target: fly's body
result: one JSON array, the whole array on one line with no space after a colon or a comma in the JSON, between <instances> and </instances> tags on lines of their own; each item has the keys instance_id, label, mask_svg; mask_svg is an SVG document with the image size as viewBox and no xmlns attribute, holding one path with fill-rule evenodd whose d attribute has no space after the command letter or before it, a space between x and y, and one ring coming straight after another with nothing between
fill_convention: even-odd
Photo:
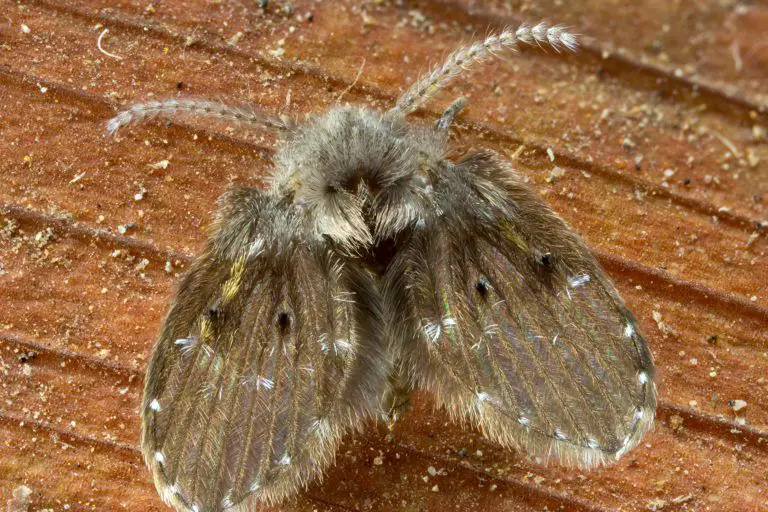
<instances>
[{"instance_id":1,"label":"fly's body","mask_svg":"<svg viewBox=\"0 0 768 512\"><path fill-rule=\"evenodd\" d=\"M120 113L107 124L110 131L153 116L195 115L215 116L278 132L282 136L268 190L232 187L221 199L208 243L182 280L162 329L148 369L142 411L142 449L162 499L179 511L251 510L286 499L323 472L332 461L344 433L373 417L395 421L413 388L429 389L454 420L476 426L492 441L537 457L583 468L612 463L637 444L653 422L657 402L652 358L634 318L582 240L525 185L508 163L489 151L474 152L454 161L446 158L449 129L466 102L457 99L431 127L408 123L405 117L470 65L521 42L575 48L575 38L561 28L541 25L506 31L459 50L412 87L385 113L362 107L337 107L300 125L286 119L200 100L179 99L136 105Z\"/></svg>"}]
</instances>

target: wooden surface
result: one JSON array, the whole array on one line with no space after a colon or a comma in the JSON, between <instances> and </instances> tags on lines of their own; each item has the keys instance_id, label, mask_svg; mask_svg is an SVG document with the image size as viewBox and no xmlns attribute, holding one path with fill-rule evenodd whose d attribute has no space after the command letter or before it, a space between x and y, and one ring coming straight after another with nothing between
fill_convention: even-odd
<instances>
[{"instance_id":1,"label":"wooden surface","mask_svg":"<svg viewBox=\"0 0 768 512\"><path fill-rule=\"evenodd\" d=\"M660 403L657 426L640 447L613 467L587 473L540 465L484 442L478 433L452 425L422 394L389 439L380 426L348 439L326 479L281 508L285 510L702 510L743 512L768 509L768 270L765 222L768 218L768 118L768 7L765 3L710 0L588 1L482 2L294 1L290 15L277 0L263 13L254 0L30 0L0 0L0 382L0 507L22 483L33 491L30 510L163 510L138 451L138 408L148 354L177 279L204 240L203 230L217 197L232 182L258 184L268 168L275 141L267 135L207 122L173 125L151 124L123 131L117 139L104 138L103 125L118 107L137 101L183 95L250 103L267 112L300 115L325 109L339 98L387 109L401 90L458 44L508 23L545 19L566 23L585 36L585 48L575 57L531 50L487 66L449 90L414 119L430 123L443 105L462 92L471 102L455 133L457 153L486 146L507 155L545 198L590 243L643 325L658 366ZM96 42L104 27L109 29L102 46L122 61L99 52ZM728 405L735 399L748 403L737 415Z\"/></svg>"}]
</instances>

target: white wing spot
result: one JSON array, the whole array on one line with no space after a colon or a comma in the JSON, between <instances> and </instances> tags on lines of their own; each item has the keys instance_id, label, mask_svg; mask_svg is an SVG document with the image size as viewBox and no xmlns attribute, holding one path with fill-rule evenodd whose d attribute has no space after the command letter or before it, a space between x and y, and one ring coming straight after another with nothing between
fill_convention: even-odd
<instances>
[{"instance_id":1,"label":"white wing spot","mask_svg":"<svg viewBox=\"0 0 768 512\"><path fill-rule=\"evenodd\" d=\"M524 416L519 416L517 420L517 422L521 425L525 427L529 427L531 423L530 419Z\"/></svg>"},{"instance_id":2,"label":"white wing spot","mask_svg":"<svg viewBox=\"0 0 768 512\"><path fill-rule=\"evenodd\" d=\"M597 449L601 448L596 438L590 436L590 437L587 438L587 446L592 449Z\"/></svg>"},{"instance_id":3,"label":"white wing spot","mask_svg":"<svg viewBox=\"0 0 768 512\"><path fill-rule=\"evenodd\" d=\"M587 274L583 274L578 276L573 277L568 280L570 287L577 288L585 284L590 281L591 277Z\"/></svg>"},{"instance_id":4,"label":"white wing spot","mask_svg":"<svg viewBox=\"0 0 768 512\"><path fill-rule=\"evenodd\" d=\"M350 303L354 304L356 301L354 300L355 292L341 292L332 298L338 302Z\"/></svg>"},{"instance_id":5,"label":"white wing spot","mask_svg":"<svg viewBox=\"0 0 768 512\"><path fill-rule=\"evenodd\" d=\"M259 490L260 489L260 485L258 481L254 481L250 486L249 488L250 492L255 492Z\"/></svg>"},{"instance_id":6,"label":"white wing spot","mask_svg":"<svg viewBox=\"0 0 768 512\"><path fill-rule=\"evenodd\" d=\"M156 451L155 453L154 451L154 457L158 464L163 465L165 461L164 455L160 451Z\"/></svg>"},{"instance_id":7,"label":"white wing spot","mask_svg":"<svg viewBox=\"0 0 768 512\"><path fill-rule=\"evenodd\" d=\"M222 498L221 505L223 509L233 508L234 504L231 499L231 489L223 499Z\"/></svg>"},{"instance_id":8,"label":"white wing spot","mask_svg":"<svg viewBox=\"0 0 768 512\"><path fill-rule=\"evenodd\" d=\"M258 257L263 251L264 245L265 243L262 237L258 236L250 245L249 250L248 257L253 258Z\"/></svg>"},{"instance_id":9,"label":"white wing spot","mask_svg":"<svg viewBox=\"0 0 768 512\"><path fill-rule=\"evenodd\" d=\"M456 318L452 317L447 317L442 320L443 327L455 327L457 324Z\"/></svg>"},{"instance_id":10,"label":"white wing spot","mask_svg":"<svg viewBox=\"0 0 768 512\"><path fill-rule=\"evenodd\" d=\"M157 399L153 399L149 404L149 408L154 411L158 412L161 410L161 406L158 400Z\"/></svg>"},{"instance_id":11,"label":"white wing spot","mask_svg":"<svg viewBox=\"0 0 768 512\"><path fill-rule=\"evenodd\" d=\"M352 346L348 340L344 339L339 339L334 342L334 350L337 352L348 352L350 351Z\"/></svg>"},{"instance_id":12,"label":"white wing spot","mask_svg":"<svg viewBox=\"0 0 768 512\"><path fill-rule=\"evenodd\" d=\"M194 512L200 512L198 505L194 504L193 504L191 508L191 511Z\"/></svg>"},{"instance_id":13,"label":"white wing spot","mask_svg":"<svg viewBox=\"0 0 768 512\"><path fill-rule=\"evenodd\" d=\"M617 460L625 454L629 449L629 444L631 439L631 435L627 435L623 440L622 442L622 446L615 454L615 459Z\"/></svg>"},{"instance_id":14,"label":"white wing spot","mask_svg":"<svg viewBox=\"0 0 768 512\"><path fill-rule=\"evenodd\" d=\"M424 326L424 330L428 337L431 342L436 344L440 338L441 330L440 325L430 322Z\"/></svg>"},{"instance_id":15,"label":"white wing spot","mask_svg":"<svg viewBox=\"0 0 768 512\"><path fill-rule=\"evenodd\" d=\"M476 392L476 397L479 402L482 402L487 401L490 399L490 395L488 393L484 392L478 392L480 391Z\"/></svg>"},{"instance_id":16,"label":"white wing spot","mask_svg":"<svg viewBox=\"0 0 768 512\"><path fill-rule=\"evenodd\" d=\"M198 337L191 335L186 338L177 339L174 343L180 347L181 353L186 356L196 348L198 344Z\"/></svg>"},{"instance_id":17,"label":"white wing spot","mask_svg":"<svg viewBox=\"0 0 768 512\"><path fill-rule=\"evenodd\" d=\"M328 439L332 437L332 430L330 422L327 419L323 418L321 419L315 419L312 424L312 428L316 436L322 439Z\"/></svg>"},{"instance_id":18,"label":"white wing spot","mask_svg":"<svg viewBox=\"0 0 768 512\"><path fill-rule=\"evenodd\" d=\"M637 407L634 413L632 421L630 426L630 430L633 430L637 425L643 417L644 413L643 409L641 407Z\"/></svg>"},{"instance_id":19,"label":"white wing spot","mask_svg":"<svg viewBox=\"0 0 768 512\"><path fill-rule=\"evenodd\" d=\"M281 459L280 458L279 464L285 466L290 464L292 459L291 458L286 452Z\"/></svg>"},{"instance_id":20,"label":"white wing spot","mask_svg":"<svg viewBox=\"0 0 768 512\"><path fill-rule=\"evenodd\" d=\"M627 323L625 327L623 332L626 337L631 338L635 332L634 327L631 323Z\"/></svg>"},{"instance_id":21,"label":"white wing spot","mask_svg":"<svg viewBox=\"0 0 768 512\"><path fill-rule=\"evenodd\" d=\"M568 438L559 428L555 428L554 431L554 437L559 440L567 440Z\"/></svg>"},{"instance_id":22,"label":"white wing spot","mask_svg":"<svg viewBox=\"0 0 768 512\"><path fill-rule=\"evenodd\" d=\"M649 379L648 373L643 371L641 372L640 372L638 376L638 380L640 384L644 384L648 383Z\"/></svg>"},{"instance_id":23,"label":"white wing spot","mask_svg":"<svg viewBox=\"0 0 768 512\"><path fill-rule=\"evenodd\" d=\"M258 375L257 379L257 383L256 388L259 389L263 386L266 390L270 390L274 388L274 381L271 380L267 378Z\"/></svg>"},{"instance_id":24,"label":"white wing spot","mask_svg":"<svg viewBox=\"0 0 768 512\"><path fill-rule=\"evenodd\" d=\"M173 484L165 487L161 493L162 500L169 503L171 499L174 495L179 493L179 489L177 485Z\"/></svg>"}]
</instances>

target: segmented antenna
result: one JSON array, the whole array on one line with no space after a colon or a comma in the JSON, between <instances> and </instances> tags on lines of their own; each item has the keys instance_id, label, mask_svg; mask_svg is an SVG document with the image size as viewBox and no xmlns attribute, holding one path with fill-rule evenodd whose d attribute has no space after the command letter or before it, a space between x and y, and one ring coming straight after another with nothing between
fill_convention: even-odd
<instances>
[{"instance_id":1,"label":"segmented antenna","mask_svg":"<svg viewBox=\"0 0 768 512\"><path fill-rule=\"evenodd\" d=\"M260 114L250 109L235 107L220 103L195 99L172 99L168 100L147 102L135 104L119 113L108 121L106 127L110 135L114 134L121 128L128 125L141 123L158 117L173 118L182 115L201 117L212 117L236 122L261 128L274 128L282 130L290 129L290 123L283 119Z\"/></svg>"},{"instance_id":2,"label":"segmented antenna","mask_svg":"<svg viewBox=\"0 0 768 512\"><path fill-rule=\"evenodd\" d=\"M518 42L529 44L547 45L558 51L562 48L572 51L576 50L578 44L576 36L567 31L560 25L549 26L545 23L540 23L534 26L523 24L516 29L508 28L499 34L489 36L485 40L459 49L450 55L443 65L432 70L429 74L412 85L408 91L399 98L395 106L387 114L391 116L404 116L418 108L425 103L450 81L474 64L482 61L505 49L515 51Z\"/></svg>"}]
</instances>

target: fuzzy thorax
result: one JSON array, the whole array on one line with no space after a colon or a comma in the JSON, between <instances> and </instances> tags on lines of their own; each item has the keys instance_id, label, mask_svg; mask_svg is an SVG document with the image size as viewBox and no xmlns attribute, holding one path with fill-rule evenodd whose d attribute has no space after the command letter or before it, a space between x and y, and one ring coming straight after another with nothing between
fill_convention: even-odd
<instances>
[{"instance_id":1,"label":"fuzzy thorax","mask_svg":"<svg viewBox=\"0 0 768 512\"><path fill-rule=\"evenodd\" d=\"M400 120L386 118L371 110L355 107L341 107L332 110L304 126L280 149L276 158L275 185L272 190L282 197L289 197L304 210L310 228L317 237L329 237L336 243L350 251L357 251L389 238L424 218L431 189L431 171L441 161L445 140L439 132L407 124Z\"/></svg>"}]
</instances>

